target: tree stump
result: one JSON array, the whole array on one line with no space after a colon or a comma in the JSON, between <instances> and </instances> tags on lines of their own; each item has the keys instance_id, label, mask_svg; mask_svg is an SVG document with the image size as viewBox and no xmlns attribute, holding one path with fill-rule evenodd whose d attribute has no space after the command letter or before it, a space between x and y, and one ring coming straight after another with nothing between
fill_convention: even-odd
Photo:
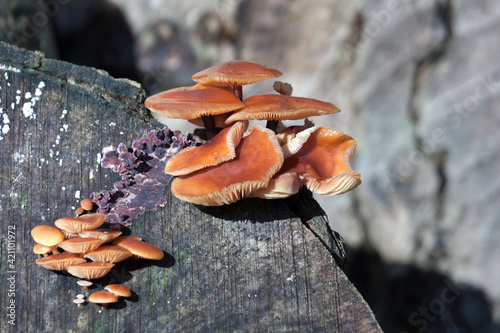
<instances>
[{"instance_id":1,"label":"tree stump","mask_svg":"<svg viewBox=\"0 0 500 333\"><path fill-rule=\"evenodd\" d=\"M199 332L381 332L368 306L341 269L346 260L341 237L330 229L324 212L306 190L286 200L245 199L231 205L219 207L202 207L183 202L171 195L169 188L164 189L167 205L141 215L129 226L130 232L165 250L165 258L158 262L140 261L115 265L111 274L95 282L94 288L84 293L100 290L108 283L123 283L133 291L133 296L108 309L92 304L77 308L71 301L83 290L76 283L76 278L44 269L34 263L38 256L31 252L34 244L29 231L38 224L52 224L58 218L72 215L81 198L103 189L111 189L118 176L101 167L99 161L104 148L130 143L156 127L143 105L145 93L138 83L113 78L103 71L45 58L41 53L27 51L0 42L0 148L1 179L0 218L2 234L1 263L1 332L136 332Z\"/></svg>"}]
</instances>

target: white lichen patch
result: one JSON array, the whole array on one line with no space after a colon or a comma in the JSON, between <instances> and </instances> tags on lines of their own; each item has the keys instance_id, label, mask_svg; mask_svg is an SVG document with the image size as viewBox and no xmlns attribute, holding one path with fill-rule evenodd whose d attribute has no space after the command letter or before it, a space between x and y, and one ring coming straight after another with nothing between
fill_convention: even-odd
<instances>
[{"instance_id":1,"label":"white lichen patch","mask_svg":"<svg viewBox=\"0 0 500 333\"><path fill-rule=\"evenodd\" d=\"M68 112L65 108L63 111L62 109L62 113L60 117L61 120L64 119Z\"/></svg>"},{"instance_id":2,"label":"white lichen patch","mask_svg":"<svg viewBox=\"0 0 500 333\"><path fill-rule=\"evenodd\" d=\"M75 197L76 199L80 199L81 198L81 194L80 190L77 190L75 193Z\"/></svg>"},{"instance_id":3,"label":"white lichen patch","mask_svg":"<svg viewBox=\"0 0 500 333\"><path fill-rule=\"evenodd\" d=\"M0 64L0 70L10 71L18 73L22 71L21 70L15 67L5 64ZM8 75L9 74L5 73L6 80L8 79Z\"/></svg>"}]
</instances>

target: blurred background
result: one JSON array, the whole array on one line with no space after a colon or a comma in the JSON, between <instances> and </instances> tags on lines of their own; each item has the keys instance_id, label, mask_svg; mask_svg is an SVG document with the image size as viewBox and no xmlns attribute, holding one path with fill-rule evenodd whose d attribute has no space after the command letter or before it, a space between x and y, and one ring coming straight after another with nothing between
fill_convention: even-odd
<instances>
[{"instance_id":1,"label":"blurred background","mask_svg":"<svg viewBox=\"0 0 500 333\"><path fill-rule=\"evenodd\" d=\"M375 1L305 0L138 0L134 1L116 0L0 0L0 40L34 50L41 50L49 57L106 70L113 76L139 81L150 94L174 87L194 84L189 78L196 72L217 63L233 59L251 60L276 68L285 74L279 79L293 85L295 95L334 102L342 113L312 120L317 124L335 128L355 138L359 144L352 167L362 175L363 184L352 192L336 197L318 197L332 227L343 236L349 248L350 260L348 275L371 306L385 332L500 332L500 190L499 171L500 149L500 2L493 0L379 0ZM272 82L264 82L243 89L245 95L272 92ZM183 123L172 122L168 127L193 131Z\"/></svg>"}]
</instances>

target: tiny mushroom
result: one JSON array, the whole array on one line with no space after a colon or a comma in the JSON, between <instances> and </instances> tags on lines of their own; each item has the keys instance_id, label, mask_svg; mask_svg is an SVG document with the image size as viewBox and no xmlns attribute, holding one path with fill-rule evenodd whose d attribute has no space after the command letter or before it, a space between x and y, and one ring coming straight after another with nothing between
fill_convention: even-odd
<instances>
[{"instance_id":1,"label":"tiny mushroom","mask_svg":"<svg viewBox=\"0 0 500 333\"><path fill-rule=\"evenodd\" d=\"M35 246L33 248L33 253L41 255L46 256L52 251L51 247L40 244L35 244Z\"/></svg>"},{"instance_id":2,"label":"tiny mushroom","mask_svg":"<svg viewBox=\"0 0 500 333\"><path fill-rule=\"evenodd\" d=\"M93 207L93 204L91 200L87 198L86 198L82 200L80 204L81 204L81 208L82 208L86 211L92 211Z\"/></svg>"},{"instance_id":3,"label":"tiny mushroom","mask_svg":"<svg viewBox=\"0 0 500 333\"><path fill-rule=\"evenodd\" d=\"M77 298L73 300L73 303L77 304L78 307L81 307L84 302L85 304L85 299L81 298Z\"/></svg>"},{"instance_id":4,"label":"tiny mushroom","mask_svg":"<svg viewBox=\"0 0 500 333\"><path fill-rule=\"evenodd\" d=\"M165 173L176 176L188 174L201 169L219 164L232 159L236 156L235 150L248 126L248 122L236 122L234 125L226 127L209 141L201 146L186 148L168 160L165 169Z\"/></svg>"},{"instance_id":5,"label":"tiny mushroom","mask_svg":"<svg viewBox=\"0 0 500 333\"><path fill-rule=\"evenodd\" d=\"M95 213L93 214L87 214L77 217L65 217L57 219L54 223L57 227L66 231L69 233L77 233L88 230L92 230L97 228L101 226L104 222L106 215L99 213Z\"/></svg>"},{"instance_id":6,"label":"tiny mushroom","mask_svg":"<svg viewBox=\"0 0 500 333\"><path fill-rule=\"evenodd\" d=\"M92 285L94 284L90 281L86 280L79 280L78 279L77 284L80 286L84 287L84 290L88 290L88 288Z\"/></svg>"},{"instance_id":7,"label":"tiny mushroom","mask_svg":"<svg viewBox=\"0 0 500 333\"><path fill-rule=\"evenodd\" d=\"M173 180L171 187L172 193L179 198L185 201L208 206L218 206L235 202L255 190L266 186L271 178L281 167L283 163L283 154L274 132L256 124L252 129L246 132L236 150L236 158L218 165L202 169L185 176L180 176Z\"/></svg>"},{"instance_id":8,"label":"tiny mushroom","mask_svg":"<svg viewBox=\"0 0 500 333\"><path fill-rule=\"evenodd\" d=\"M193 80L200 83L213 85L232 86L237 96L242 100L242 86L245 85L261 81L266 79L279 77L283 74L279 71L270 67L253 62L242 60L234 60L222 63L221 63L201 71L192 76Z\"/></svg>"},{"instance_id":9,"label":"tiny mushroom","mask_svg":"<svg viewBox=\"0 0 500 333\"><path fill-rule=\"evenodd\" d=\"M37 259L35 263L45 268L50 270L61 271L65 270L70 266L86 262L86 260L78 255L73 253L65 252L63 253L55 254Z\"/></svg>"},{"instance_id":10,"label":"tiny mushroom","mask_svg":"<svg viewBox=\"0 0 500 333\"><path fill-rule=\"evenodd\" d=\"M84 255L84 257L93 261L102 262L106 262L115 263L120 262L132 256L133 255L130 251L125 248L118 245L104 245Z\"/></svg>"},{"instance_id":11,"label":"tiny mushroom","mask_svg":"<svg viewBox=\"0 0 500 333\"><path fill-rule=\"evenodd\" d=\"M112 293L111 293L107 291L98 291L93 293L88 297L89 302L101 304L105 309L108 304L118 302L118 297Z\"/></svg>"},{"instance_id":12,"label":"tiny mushroom","mask_svg":"<svg viewBox=\"0 0 500 333\"><path fill-rule=\"evenodd\" d=\"M104 289L114 294L119 297L130 297L132 294L130 290L126 287L122 285L118 284L111 284L106 286L105 285Z\"/></svg>"},{"instance_id":13,"label":"tiny mushroom","mask_svg":"<svg viewBox=\"0 0 500 333\"><path fill-rule=\"evenodd\" d=\"M78 264L69 266L67 269L68 273L79 278L88 280L97 279L104 276L109 273L114 265L113 263L89 262L86 262Z\"/></svg>"}]
</instances>

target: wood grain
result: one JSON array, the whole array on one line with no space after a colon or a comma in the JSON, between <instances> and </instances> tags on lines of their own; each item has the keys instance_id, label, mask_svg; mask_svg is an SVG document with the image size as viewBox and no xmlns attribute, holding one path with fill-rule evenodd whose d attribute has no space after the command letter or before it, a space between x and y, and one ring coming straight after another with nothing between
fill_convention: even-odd
<instances>
[{"instance_id":1,"label":"wood grain","mask_svg":"<svg viewBox=\"0 0 500 333\"><path fill-rule=\"evenodd\" d=\"M105 147L115 148L121 142L129 144L157 126L149 117L143 103L146 94L139 85L130 81L113 79L104 72L45 58L43 54L30 52L0 42L0 97L2 134L0 160L0 221L2 233L0 288L2 315L0 330L4 332L337 332L381 332L380 328L367 305L340 268L346 259L341 238L329 228L323 211L306 190L287 200L246 199L232 205L219 207L202 207L179 201L166 189L167 206L145 213L133 222L128 231L163 249L166 254L161 262L139 261L117 264L110 275L99 280L91 291L101 290L108 283L123 283L133 291L132 297L106 310L92 303L78 309L72 301L81 290L73 277L48 271L36 265L30 230L38 224L51 224L59 217L72 215L81 198L101 189L111 189L118 176L100 167L99 157ZM9 324L9 303L15 303L15 325ZM9 249L15 244L15 260L9 263ZM2 283L11 276L15 290L10 292L10 283Z\"/></svg>"}]
</instances>

